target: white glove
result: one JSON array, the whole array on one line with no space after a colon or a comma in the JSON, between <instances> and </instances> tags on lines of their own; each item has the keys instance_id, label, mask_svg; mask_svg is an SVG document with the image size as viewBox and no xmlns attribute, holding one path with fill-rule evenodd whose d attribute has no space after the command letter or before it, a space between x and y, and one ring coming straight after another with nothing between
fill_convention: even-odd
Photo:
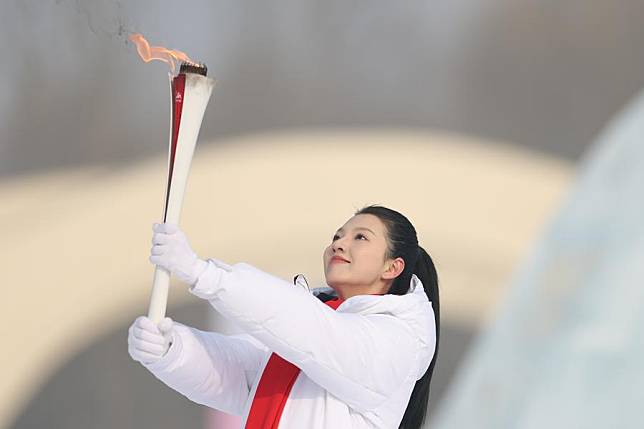
<instances>
[{"instance_id":1,"label":"white glove","mask_svg":"<svg viewBox=\"0 0 644 429\"><path fill-rule=\"evenodd\" d=\"M139 316L130 327L128 333L128 351L133 360L138 361L144 364L149 364L155 362L163 357L167 352L174 339L173 320L168 317L164 318L157 327L152 320L145 316Z\"/></svg>"},{"instance_id":2,"label":"white glove","mask_svg":"<svg viewBox=\"0 0 644 429\"><path fill-rule=\"evenodd\" d=\"M194 253L189 244L186 236L176 224L168 223L153 223L153 230L151 254L149 259L151 263L158 265L169 271L185 283L192 285L196 282L199 276L207 267L208 263L200 258Z\"/></svg>"}]
</instances>

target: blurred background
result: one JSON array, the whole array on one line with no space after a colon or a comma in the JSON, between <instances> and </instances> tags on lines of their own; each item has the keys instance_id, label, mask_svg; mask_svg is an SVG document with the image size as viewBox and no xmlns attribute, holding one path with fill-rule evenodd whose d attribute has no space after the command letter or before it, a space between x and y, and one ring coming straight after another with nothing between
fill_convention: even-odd
<instances>
[{"instance_id":1,"label":"blurred background","mask_svg":"<svg viewBox=\"0 0 644 429\"><path fill-rule=\"evenodd\" d=\"M152 223L161 221L166 181L170 103L167 66L159 62L143 64L126 36L141 31L151 44L181 50L206 65L217 83L205 115L184 202L181 224L196 252L232 263L244 261L287 279L303 272L313 286L323 286L322 252L335 230L365 204L383 204L406 214L418 230L420 244L432 255L439 273L442 319L441 345L430 398L428 420L432 428L642 427L644 420L638 410L644 398L642 287L644 151L644 103L638 94L644 83L644 3L637 1L514 2L509 0L471 0L459 3L415 1L361 3L281 0L268 3L226 1L138 2L62 0L6 0L0 18L0 45L5 53L0 75L0 216L3 226L0 254L6 287L1 305L0 428L234 427L238 420L193 403L157 380L127 354L127 328L138 315L146 314L154 267L148 262ZM173 282L167 314L175 320L202 329L235 332L207 303L189 294L183 284Z\"/></svg>"}]
</instances>

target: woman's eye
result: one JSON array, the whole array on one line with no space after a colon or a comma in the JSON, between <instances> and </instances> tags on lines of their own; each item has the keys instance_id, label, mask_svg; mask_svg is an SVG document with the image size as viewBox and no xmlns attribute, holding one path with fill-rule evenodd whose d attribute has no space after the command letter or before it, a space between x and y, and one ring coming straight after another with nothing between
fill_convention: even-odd
<instances>
[{"instance_id":1,"label":"woman's eye","mask_svg":"<svg viewBox=\"0 0 644 429\"><path fill-rule=\"evenodd\" d=\"M356 235L356 238L360 238L361 237L366 240L367 240L366 236L363 234L360 233ZM333 236L332 241L334 241L340 238L337 234Z\"/></svg>"}]
</instances>

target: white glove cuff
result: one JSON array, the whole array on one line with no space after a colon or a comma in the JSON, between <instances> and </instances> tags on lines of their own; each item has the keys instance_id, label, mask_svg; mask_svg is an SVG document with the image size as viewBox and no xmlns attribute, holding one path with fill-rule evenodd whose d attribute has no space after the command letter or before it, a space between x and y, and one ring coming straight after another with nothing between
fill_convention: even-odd
<instances>
[{"instance_id":1,"label":"white glove cuff","mask_svg":"<svg viewBox=\"0 0 644 429\"><path fill-rule=\"evenodd\" d=\"M164 355L160 358L154 362L147 364L143 365L151 371L155 371L159 370L164 369L173 364L178 358L182 352L183 346L180 335L178 333L176 327L176 321L175 326L171 332L170 343L169 347Z\"/></svg>"},{"instance_id":2,"label":"white glove cuff","mask_svg":"<svg viewBox=\"0 0 644 429\"><path fill-rule=\"evenodd\" d=\"M199 279L200 276L205 272L208 267L208 262L202 259L198 258L197 258L195 262L193 270L194 276L193 275L194 280L191 284L191 286L195 284Z\"/></svg>"}]
</instances>

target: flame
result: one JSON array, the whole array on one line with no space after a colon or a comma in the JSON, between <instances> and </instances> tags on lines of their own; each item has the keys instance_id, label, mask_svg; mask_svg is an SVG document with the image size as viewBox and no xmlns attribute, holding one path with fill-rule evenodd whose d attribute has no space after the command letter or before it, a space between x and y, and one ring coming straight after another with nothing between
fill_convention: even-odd
<instances>
[{"instance_id":1,"label":"flame","mask_svg":"<svg viewBox=\"0 0 644 429\"><path fill-rule=\"evenodd\" d=\"M184 52L176 50L171 50L161 46L150 46L147 40L139 33L133 33L127 38L135 44L138 53L144 62L149 62L153 60L159 60L168 64L171 68L172 72L174 72L176 67L175 61L184 61L192 64L196 64Z\"/></svg>"}]
</instances>

